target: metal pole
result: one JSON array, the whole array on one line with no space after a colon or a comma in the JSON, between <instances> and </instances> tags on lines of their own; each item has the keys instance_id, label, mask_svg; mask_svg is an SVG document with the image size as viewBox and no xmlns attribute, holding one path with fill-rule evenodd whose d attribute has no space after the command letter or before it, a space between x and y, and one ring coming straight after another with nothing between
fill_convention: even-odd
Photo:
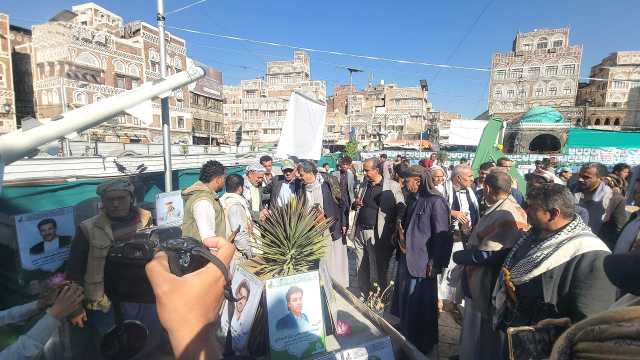
<instances>
[{"instance_id":1,"label":"metal pole","mask_svg":"<svg viewBox=\"0 0 640 360\"><path fill-rule=\"evenodd\" d=\"M162 128L163 148L165 175L165 192L169 192L173 190L172 183L171 147L170 124L169 99L168 96L161 99L161 112ZM165 79L167 74L166 63L165 25L164 6L163 0L157 0L157 6L158 10L157 17L159 33L160 71L161 79Z\"/></svg>"},{"instance_id":2,"label":"metal pole","mask_svg":"<svg viewBox=\"0 0 640 360\"><path fill-rule=\"evenodd\" d=\"M64 79L61 75L60 80L61 101L62 113L66 113L68 109L67 110L67 105L66 94L64 84ZM68 141L69 140L64 137L62 137L60 143L61 141L62 153L63 157L67 156L70 151L69 150L69 145Z\"/></svg>"},{"instance_id":3,"label":"metal pole","mask_svg":"<svg viewBox=\"0 0 640 360\"><path fill-rule=\"evenodd\" d=\"M349 71L349 88L350 90L347 99L346 109L348 122L348 140L351 141L352 139L351 133L352 127L351 118L349 114L350 108L350 98L352 94L352 71Z\"/></svg>"}]
</instances>

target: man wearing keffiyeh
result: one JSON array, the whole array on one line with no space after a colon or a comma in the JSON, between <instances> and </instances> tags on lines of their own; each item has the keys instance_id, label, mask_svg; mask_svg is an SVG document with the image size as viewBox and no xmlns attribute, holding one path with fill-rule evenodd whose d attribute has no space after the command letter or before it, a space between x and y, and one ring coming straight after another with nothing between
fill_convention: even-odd
<instances>
[{"instance_id":1,"label":"man wearing keffiyeh","mask_svg":"<svg viewBox=\"0 0 640 360\"><path fill-rule=\"evenodd\" d=\"M533 325L546 318L568 317L574 322L607 309L614 301L615 289L607 278L603 269L603 260L610 252L606 246L575 213L575 202L571 193L565 186L557 184L546 184L528 191L527 217L532 229L517 241L505 260L494 290L492 302L494 307L494 326L504 333L508 327L527 326ZM502 353L506 355L506 346L502 343Z\"/></svg>"}]
</instances>

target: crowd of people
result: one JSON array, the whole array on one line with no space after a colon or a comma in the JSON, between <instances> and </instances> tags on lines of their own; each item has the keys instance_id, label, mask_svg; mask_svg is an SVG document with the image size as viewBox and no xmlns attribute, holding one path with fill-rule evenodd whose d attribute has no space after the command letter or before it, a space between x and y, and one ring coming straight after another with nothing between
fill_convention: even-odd
<instances>
[{"instance_id":1,"label":"crowd of people","mask_svg":"<svg viewBox=\"0 0 640 360\"><path fill-rule=\"evenodd\" d=\"M581 333L600 323L609 324L637 302L638 288L633 272L640 270L640 219L635 212L628 218L625 206L631 202L640 203L640 176L630 185L630 166L619 163L610 171L600 163L585 163L575 175L551 157L535 164L535 170L526 175L527 189L520 189L512 174L513 161L505 157L479 165L477 179L466 159L448 168L434 155L414 166L400 156L393 161L384 156L363 160L361 180L351 158L343 156L332 173L327 163L320 167L308 160L285 159L276 173L270 155L245 168L244 174L227 174L224 165L213 160L203 164L198 181L182 191L184 206L182 233L216 249L226 264L255 256L255 224L264 221L272 208L285 205L294 198L333 222L325 235L327 253L323 260L333 281L365 297L377 287L395 286L389 310L400 319L399 328L404 336L425 354L436 354L438 341L438 318L443 311L450 312L462 327L459 346L460 359L495 359L508 358L507 329L520 326L574 325L561 336L552 355L557 359L570 358ZM1 312L2 323L20 320L42 309L49 309L39 324L0 354L18 359L36 358L54 329L65 316L70 318L71 348L77 359L94 357L103 336L114 326L116 317L140 321L149 329L149 339L139 359L172 351L183 358L206 358L217 349L199 334L215 318L222 300L223 277L214 267L206 266L193 277L177 278L169 273L165 255L159 254L146 268L157 299L157 304L120 303L116 310L105 291L105 267L110 249L115 244L132 240L137 231L152 225L152 214L135 203L133 185L125 180L114 180L97 187L102 206L101 213L81 223L73 240L60 296ZM354 248L357 283L350 283L348 245ZM621 355L639 354L635 343L617 347ZM612 326L611 335L601 342L609 344L616 333L625 332ZM173 309L186 302L193 313ZM215 292L218 298L199 300ZM235 240L233 246L226 240L233 233ZM612 306L619 308L611 315L606 312ZM635 318L637 312L629 310L629 318Z\"/></svg>"}]
</instances>

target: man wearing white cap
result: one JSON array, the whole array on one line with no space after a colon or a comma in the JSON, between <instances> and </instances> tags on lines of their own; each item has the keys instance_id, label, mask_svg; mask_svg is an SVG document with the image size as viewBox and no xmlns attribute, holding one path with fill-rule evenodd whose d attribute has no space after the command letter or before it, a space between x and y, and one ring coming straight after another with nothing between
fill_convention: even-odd
<instances>
[{"instance_id":1,"label":"man wearing white cap","mask_svg":"<svg viewBox=\"0 0 640 360\"><path fill-rule=\"evenodd\" d=\"M295 166L293 161L289 159L284 159L281 167L283 175L279 175L273 178L273 183L271 198L271 206L283 206L288 203L290 199L300 194L302 187L301 181L295 176Z\"/></svg>"},{"instance_id":2,"label":"man wearing white cap","mask_svg":"<svg viewBox=\"0 0 640 360\"><path fill-rule=\"evenodd\" d=\"M251 164L246 169L246 173L244 180L243 197L249 202L252 220L256 222L263 220L266 215L267 211L263 206L262 200L263 194L261 187L263 183L266 171L266 170L261 164Z\"/></svg>"}]
</instances>

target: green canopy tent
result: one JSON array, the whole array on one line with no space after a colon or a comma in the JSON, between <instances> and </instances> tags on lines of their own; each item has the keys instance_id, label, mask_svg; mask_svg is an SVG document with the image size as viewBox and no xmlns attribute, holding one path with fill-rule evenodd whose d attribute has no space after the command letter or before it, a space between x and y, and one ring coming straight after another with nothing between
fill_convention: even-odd
<instances>
[{"instance_id":1,"label":"green canopy tent","mask_svg":"<svg viewBox=\"0 0 640 360\"><path fill-rule=\"evenodd\" d=\"M628 149L633 148L637 149L640 148L640 132L633 132L613 131L577 128L570 128L568 134L568 139L563 149L565 153L571 148L619 148Z\"/></svg>"},{"instance_id":2,"label":"green canopy tent","mask_svg":"<svg viewBox=\"0 0 640 360\"><path fill-rule=\"evenodd\" d=\"M87 199L97 196L95 192L98 185L110 179L91 179L66 182L59 184L5 186L0 197L0 213L9 216L71 206L75 205ZM141 174L144 185L144 202L154 202L156 194L164 191L164 178L162 172ZM174 170L174 186L181 190L198 181L200 169L186 169L184 170ZM229 166L226 174L242 174L245 166Z\"/></svg>"}]
</instances>

